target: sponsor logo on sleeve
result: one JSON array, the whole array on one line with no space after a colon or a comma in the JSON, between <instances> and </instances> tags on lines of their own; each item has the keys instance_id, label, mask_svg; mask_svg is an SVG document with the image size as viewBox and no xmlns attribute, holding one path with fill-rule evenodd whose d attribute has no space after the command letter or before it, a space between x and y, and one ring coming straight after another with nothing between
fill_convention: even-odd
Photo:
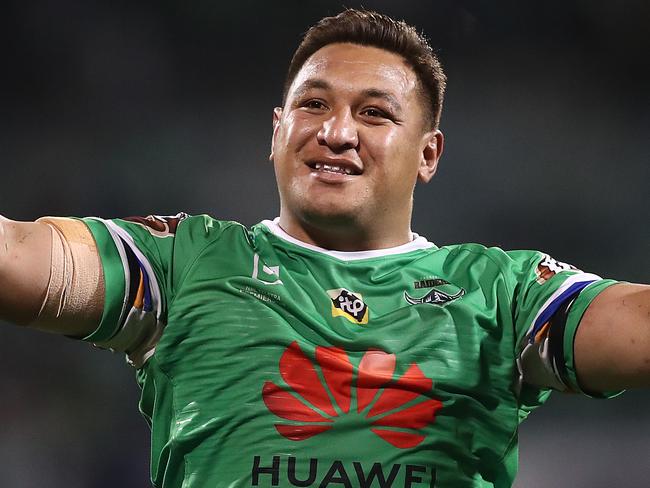
<instances>
[{"instance_id":1,"label":"sponsor logo on sleeve","mask_svg":"<svg viewBox=\"0 0 650 488\"><path fill-rule=\"evenodd\" d=\"M150 215L145 217L137 216L125 217L124 220L138 224L142 226L154 236L162 238L171 237L175 235L177 228L181 221L185 220L189 216L185 213L181 212L173 216L168 216Z\"/></svg>"},{"instance_id":2,"label":"sponsor logo on sleeve","mask_svg":"<svg viewBox=\"0 0 650 488\"><path fill-rule=\"evenodd\" d=\"M564 271L573 271L578 272L579 270L575 267L566 263L558 261L548 255L545 254L542 259L538 264L535 270L537 277L536 281L540 284L543 284L558 273Z\"/></svg>"}]
</instances>

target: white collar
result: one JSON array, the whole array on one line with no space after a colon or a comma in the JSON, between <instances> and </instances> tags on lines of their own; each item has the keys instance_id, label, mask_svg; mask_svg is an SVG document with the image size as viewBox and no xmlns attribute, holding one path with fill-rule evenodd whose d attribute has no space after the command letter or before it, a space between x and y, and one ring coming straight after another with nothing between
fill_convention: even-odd
<instances>
[{"instance_id":1,"label":"white collar","mask_svg":"<svg viewBox=\"0 0 650 488\"><path fill-rule=\"evenodd\" d=\"M411 252L417 250L428 249L436 246L425 238L415 233L411 232L411 241L405 244L394 247L374 250L354 251L341 251L329 250L298 240L287 233L279 226L279 216L272 220L263 220L261 223L274 235L286 241L303 248L331 256L344 261L351 261L393 255Z\"/></svg>"}]
</instances>

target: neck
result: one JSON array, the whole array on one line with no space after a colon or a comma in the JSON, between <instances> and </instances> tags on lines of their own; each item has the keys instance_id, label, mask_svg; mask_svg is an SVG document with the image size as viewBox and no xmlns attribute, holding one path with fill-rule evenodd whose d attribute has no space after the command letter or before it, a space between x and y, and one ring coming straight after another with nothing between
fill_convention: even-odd
<instances>
[{"instance_id":1,"label":"neck","mask_svg":"<svg viewBox=\"0 0 650 488\"><path fill-rule=\"evenodd\" d=\"M397 229L393 228L385 222L382 222L382 227L369 229L349 222L308 222L290 218L281 211L279 225L289 235L305 243L317 246L324 249L347 252L385 249L406 244L412 240L412 234L408 223Z\"/></svg>"}]
</instances>

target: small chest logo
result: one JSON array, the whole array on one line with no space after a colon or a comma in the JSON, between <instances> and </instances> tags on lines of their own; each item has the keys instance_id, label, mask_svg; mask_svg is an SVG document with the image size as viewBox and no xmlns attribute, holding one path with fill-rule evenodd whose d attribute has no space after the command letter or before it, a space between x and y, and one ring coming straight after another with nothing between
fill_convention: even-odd
<instances>
[{"instance_id":1,"label":"small chest logo","mask_svg":"<svg viewBox=\"0 0 650 488\"><path fill-rule=\"evenodd\" d=\"M253 259L253 269L251 277L256 280L267 285L282 285L283 283L280 277L280 266L268 266L262 261L256 252Z\"/></svg>"},{"instance_id":2,"label":"small chest logo","mask_svg":"<svg viewBox=\"0 0 650 488\"><path fill-rule=\"evenodd\" d=\"M412 305L424 304L428 304L441 306L449 302L456 300L465 294L465 290L452 284L444 279L436 278L431 278L414 282L414 288L418 289L431 288L423 297L413 297L404 291L404 297L407 302Z\"/></svg>"},{"instance_id":3,"label":"small chest logo","mask_svg":"<svg viewBox=\"0 0 650 488\"><path fill-rule=\"evenodd\" d=\"M342 288L329 290L326 292L330 298L332 303L331 308L332 317L342 316L351 322L358 324L367 324L369 317L369 310L367 305L363 300L361 295Z\"/></svg>"}]
</instances>

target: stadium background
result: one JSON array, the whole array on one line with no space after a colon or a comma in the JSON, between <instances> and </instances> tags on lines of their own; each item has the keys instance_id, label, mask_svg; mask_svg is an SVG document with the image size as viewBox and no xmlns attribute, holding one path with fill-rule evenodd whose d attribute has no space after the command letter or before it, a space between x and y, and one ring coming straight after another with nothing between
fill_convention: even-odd
<instances>
[{"instance_id":1,"label":"stadium background","mask_svg":"<svg viewBox=\"0 0 650 488\"><path fill-rule=\"evenodd\" d=\"M60 0L4 1L0 33L0 108L0 213L15 219L32 219L45 214L119 216L153 213L205 213L250 224L277 214L277 199L268 157L272 107L279 104L283 73L302 32L322 15L338 13L341 2L260 2ZM644 2L562 1L528 2L390 1L367 1L363 4L410 21L424 30L438 50L450 79L441 129L446 133L446 150L436 180L417 191L414 229L439 244L473 241L510 248L535 248L604 276L650 283L648 251L650 240L648 186L650 180L648 68L650 3ZM0 330L0 486L8 488L146 487L148 483L148 428L137 412L137 386L122 357L54 336L4 325ZM632 392L608 402L559 395L525 422L521 432L521 469L516 487L647 487L650 476L650 393Z\"/></svg>"}]
</instances>

